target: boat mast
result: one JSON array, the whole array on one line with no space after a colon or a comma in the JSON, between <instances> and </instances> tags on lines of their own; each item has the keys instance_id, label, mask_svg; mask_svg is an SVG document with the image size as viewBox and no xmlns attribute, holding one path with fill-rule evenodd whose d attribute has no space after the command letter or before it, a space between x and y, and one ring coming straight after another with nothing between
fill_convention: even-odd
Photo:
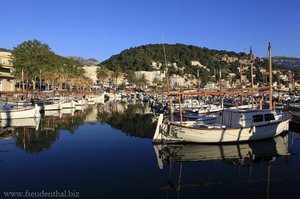
<instances>
[{"instance_id":1,"label":"boat mast","mask_svg":"<svg viewBox=\"0 0 300 199\"><path fill-rule=\"evenodd\" d=\"M243 89L243 85L242 76L242 65L240 60L240 79L241 91ZM240 96L241 105L243 105L243 95Z\"/></svg>"},{"instance_id":2,"label":"boat mast","mask_svg":"<svg viewBox=\"0 0 300 199\"><path fill-rule=\"evenodd\" d=\"M269 94L270 104L269 109L272 110L272 104L273 106L272 101L272 84L273 86L272 79L272 65L271 50L271 45L269 41L268 45L269 59L269 85L270 83L269 88L270 86Z\"/></svg>"},{"instance_id":3,"label":"boat mast","mask_svg":"<svg viewBox=\"0 0 300 199\"><path fill-rule=\"evenodd\" d=\"M169 94L170 92L169 77L168 76L168 68L166 56L165 46L163 42L163 46L164 58L166 70L166 74L167 88Z\"/></svg>"},{"instance_id":4,"label":"boat mast","mask_svg":"<svg viewBox=\"0 0 300 199\"><path fill-rule=\"evenodd\" d=\"M169 106L169 117L172 122L173 120L172 105L172 98L170 94L170 83L168 73L168 67L167 63L166 52L165 48L163 34L162 36L163 46L164 58L166 69L166 74L167 88L168 92Z\"/></svg>"},{"instance_id":5,"label":"boat mast","mask_svg":"<svg viewBox=\"0 0 300 199\"><path fill-rule=\"evenodd\" d=\"M251 93L252 101L251 99L252 103L251 109L253 110L254 108L254 85L253 70L253 61L254 63L252 53L252 47L250 47L250 58L251 74L251 89L252 95Z\"/></svg>"},{"instance_id":6,"label":"boat mast","mask_svg":"<svg viewBox=\"0 0 300 199\"><path fill-rule=\"evenodd\" d=\"M219 87L220 93L222 88L221 85L221 78L222 74L221 71L221 67L219 67Z\"/></svg>"}]
</instances>

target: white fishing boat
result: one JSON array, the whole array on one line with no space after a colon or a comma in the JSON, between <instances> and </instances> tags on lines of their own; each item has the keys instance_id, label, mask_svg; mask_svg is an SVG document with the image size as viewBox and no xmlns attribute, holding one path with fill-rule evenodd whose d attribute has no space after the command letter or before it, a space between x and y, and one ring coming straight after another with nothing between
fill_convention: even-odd
<instances>
[{"instance_id":1,"label":"white fishing boat","mask_svg":"<svg viewBox=\"0 0 300 199\"><path fill-rule=\"evenodd\" d=\"M25 118L33 118L40 117L39 107L36 105L33 107L24 108L16 109L15 108L9 109L4 109L0 110L0 119L4 120L5 119Z\"/></svg>"},{"instance_id":2,"label":"white fishing boat","mask_svg":"<svg viewBox=\"0 0 300 199\"><path fill-rule=\"evenodd\" d=\"M75 104L74 100L70 99L68 100L63 100L61 103L62 109L74 109L75 108Z\"/></svg>"},{"instance_id":3,"label":"white fishing boat","mask_svg":"<svg viewBox=\"0 0 300 199\"><path fill-rule=\"evenodd\" d=\"M100 103L104 104L104 94L99 94L97 95L88 95L87 98L86 96L87 104L92 105Z\"/></svg>"},{"instance_id":4,"label":"white fishing boat","mask_svg":"<svg viewBox=\"0 0 300 199\"><path fill-rule=\"evenodd\" d=\"M207 143L215 143L236 142L260 140L274 137L285 131L288 131L289 127L289 121L292 115L287 112L281 114L268 110L250 110L226 109L220 112L214 120L208 120L209 122L175 122L165 120L164 122L162 113L159 117L153 141L156 142L184 142Z\"/></svg>"},{"instance_id":5,"label":"white fishing boat","mask_svg":"<svg viewBox=\"0 0 300 199\"><path fill-rule=\"evenodd\" d=\"M270 73L269 82L269 100L270 102L268 110L260 109L254 109L254 96L258 93L254 93L253 63L252 48L250 48L250 60L251 82L251 92L248 93L251 95L251 110L247 109L227 109L220 111L215 120L207 122L204 121L200 123L194 122L184 123L180 117L180 123L166 120L163 121L163 114L159 116L155 133L153 139L154 142L184 142L207 143L216 143L237 142L261 140L274 137L289 129L289 122L291 118L291 114L289 112L277 113L272 111L273 107L272 92L273 94L272 85L272 72L271 49L270 42L268 47L269 55L269 69ZM221 99L221 104L223 104L223 96ZM223 93L225 96L226 92Z\"/></svg>"},{"instance_id":6,"label":"white fishing boat","mask_svg":"<svg viewBox=\"0 0 300 199\"><path fill-rule=\"evenodd\" d=\"M60 101L61 100L57 100L47 99L49 100L45 100L44 103L43 103L40 105L42 110L44 111L55 110L60 110L62 109L62 105Z\"/></svg>"},{"instance_id":7,"label":"white fishing boat","mask_svg":"<svg viewBox=\"0 0 300 199\"><path fill-rule=\"evenodd\" d=\"M53 103L54 104L59 104L58 109L46 109L49 110L59 110L64 109L75 108L75 101L69 98L61 97L56 97L52 98L48 98L47 101L49 101ZM52 107L55 108L55 107L56 106Z\"/></svg>"},{"instance_id":8,"label":"white fishing boat","mask_svg":"<svg viewBox=\"0 0 300 199\"><path fill-rule=\"evenodd\" d=\"M36 101L32 99L33 100L23 100L19 101L11 102L0 103L0 110L3 109L7 110L8 109L18 109L32 107L35 103L36 105Z\"/></svg>"}]
</instances>

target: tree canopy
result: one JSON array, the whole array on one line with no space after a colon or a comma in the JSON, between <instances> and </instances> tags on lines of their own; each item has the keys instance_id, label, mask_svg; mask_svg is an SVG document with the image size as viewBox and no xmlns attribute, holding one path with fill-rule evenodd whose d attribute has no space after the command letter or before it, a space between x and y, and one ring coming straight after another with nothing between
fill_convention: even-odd
<instances>
[{"instance_id":1,"label":"tree canopy","mask_svg":"<svg viewBox=\"0 0 300 199\"><path fill-rule=\"evenodd\" d=\"M37 40L28 40L30 41L25 41L13 49L12 54L12 63L15 69L14 74L16 78L21 79L23 74L24 80L35 80L39 77L40 73L43 73L43 77L49 78L49 80L57 80L60 78L66 79L75 78L81 78L84 80L88 80L84 75L84 71L80 64L73 59L69 59L55 54L50 48L47 44L44 44Z\"/></svg>"}]
</instances>

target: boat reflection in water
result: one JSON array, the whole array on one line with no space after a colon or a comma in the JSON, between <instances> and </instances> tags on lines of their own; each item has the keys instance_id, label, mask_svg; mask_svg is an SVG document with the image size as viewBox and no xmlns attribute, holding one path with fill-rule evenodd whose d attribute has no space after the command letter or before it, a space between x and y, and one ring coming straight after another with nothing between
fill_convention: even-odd
<instances>
[{"instance_id":1,"label":"boat reflection in water","mask_svg":"<svg viewBox=\"0 0 300 199\"><path fill-rule=\"evenodd\" d=\"M236 189L240 191L243 190L241 186L244 182L248 185L261 182L267 183L263 188L266 188L265 195L266 199L270 197L270 183L273 179L271 181L271 163L279 157L288 157L290 154L288 146L288 134L284 134L271 139L254 142L235 144L214 144L163 144L153 145L157 158L158 165L160 169L169 168L168 174L167 185L161 188L167 190L167 196L169 197L169 191L174 189L177 193L177 197L184 190L188 188L192 189L197 188L201 189L206 194L207 194L202 188L221 185L225 187L226 193L230 192L229 186L234 185ZM243 172L241 169L249 168L245 172L249 174L243 179L234 180L238 175L225 171L229 168L225 166L220 167L218 163L225 163L234 166L234 168L238 168L239 176ZM264 166L267 166L267 171L263 168L263 178L253 179L254 167L261 171L262 162ZM195 176L200 172L204 172L197 180L197 182L189 183L191 184L181 183L191 180L189 179L195 180ZM178 176L174 182L172 175L172 169L174 173L174 167L179 170ZM192 173L192 177L189 175L183 174L183 165L185 165L185 171L188 173ZM221 173L217 172L218 167L222 169ZM198 166L196 170L190 169L194 166ZM230 193L232 196L238 192ZM205 178L209 178L209 180L205 182ZM213 191L213 194L221 194ZM228 177L230 179L224 179L224 177ZM213 169L216 164L217 168ZM202 182L198 182L199 178ZM262 198L261 194L259 197Z\"/></svg>"},{"instance_id":2,"label":"boat reflection in water","mask_svg":"<svg viewBox=\"0 0 300 199\"><path fill-rule=\"evenodd\" d=\"M35 128L37 131L39 126L40 121L40 117L36 117L38 118L24 118L14 119L4 120L0 120L1 127L5 129L5 128L14 127L28 127Z\"/></svg>"},{"instance_id":3,"label":"boat reflection in water","mask_svg":"<svg viewBox=\"0 0 300 199\"><path fill-rule=\"evenodd\" d=\"M30 131L37 132L39 128L40 122L40 117L36 118L20 118L4 120L0 120L0 139L12 137L13 136L18 135L20 128L29 130Z\"/></svg>"},{"instance_id":4,"label":"boat reflection in water","mask_svg":"<svg viewBox=\"0 0 300 199\"><path fill-rule=\"evenodd\" d=\"M60 134L62 131L71 133L75 133L78 128L85 123L85 119L90 115L91 111L95 109L94 107L89 107L81 111L72 109L57 111L59 110L50 111L46 111L42 114L42 118L24 118L20 119L0 120L0 139L6 139L10 138L16 140L16 146L29 153L36 153L48 150L59 138Z\"/></svg>"}]
</instances>

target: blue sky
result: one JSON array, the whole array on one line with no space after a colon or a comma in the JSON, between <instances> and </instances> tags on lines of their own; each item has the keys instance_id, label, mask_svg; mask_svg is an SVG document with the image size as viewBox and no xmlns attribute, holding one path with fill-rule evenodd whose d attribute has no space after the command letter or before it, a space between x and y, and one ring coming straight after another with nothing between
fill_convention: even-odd
<instances>
[{"instance_id":1,"label":"blue sky","mask_svg":"<svg viewBox=\"0 0 300 199\"><path fill-rule=\"evenodd\" d=\"M300 57L300 11L300 1L294 0L247 0L121 0L8 0L1 2L1 14L0 47L11 49L24 41L37 39L44 43L48 44L55 53L65 56L73 55L88 58L95 58L102 61L128 48L146 44L162 43L162 34L166 43L181 43L216 49L240 52L248 52L251 45L254 54L261 57L267 56L267 42L272 42L273 55L280 55L296 57Z\"/></svg>"}]
</instances>

